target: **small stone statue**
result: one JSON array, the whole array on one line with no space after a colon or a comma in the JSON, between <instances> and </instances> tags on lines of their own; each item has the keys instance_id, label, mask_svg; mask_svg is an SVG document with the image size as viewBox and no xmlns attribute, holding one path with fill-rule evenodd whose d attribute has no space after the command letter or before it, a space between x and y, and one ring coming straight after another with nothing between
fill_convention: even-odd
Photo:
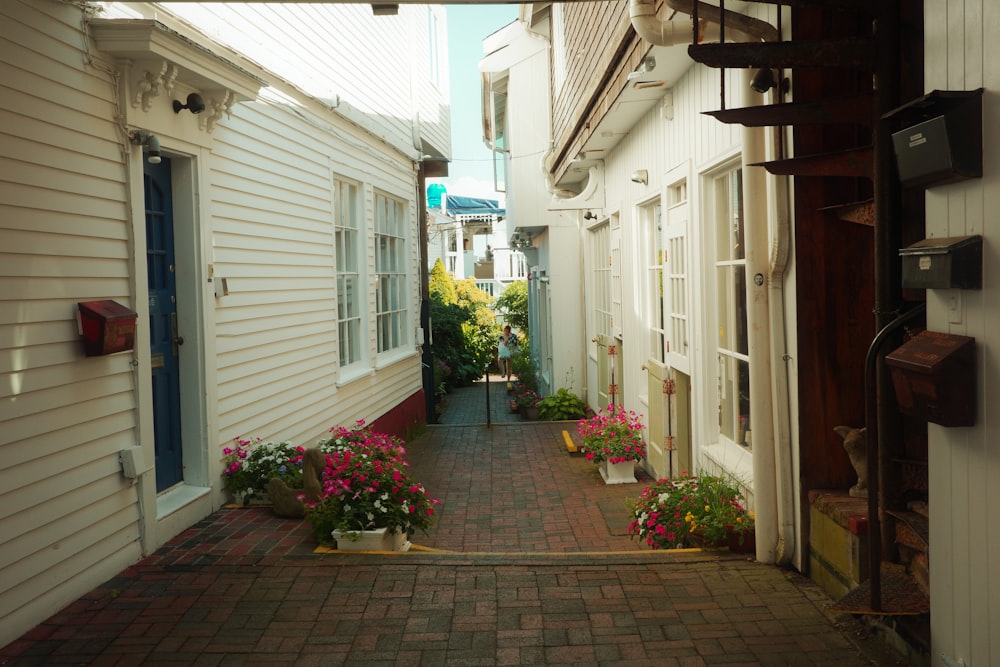
<instances>
[{"instance_id":1,"label":"small stone statue","mask_svg":"<svg viewBox=\"0 0 1000 667\"><path fill-rule=\"evenodd\" d=\"M325 455L317 448L307 449L303 456L303 489L292 489L279 478L273 478L269 481L267 491L272 506L272 510L276 515L287 518L301 518L305 516L305 508L298 496L304 494L307 499L318 502L322 496L322 488L320 480L320 474L326 464Z\"/></svg>"},{"instance_id":2,"label":"small stone statue","mask_svg":"<svg viewBox=\"0 0 1000 667\"><path fill-rule=\"evenodd\" d=\"M848 454L851 463L858 477L857 483L849 489L849 495L853 497L868 498L867 459L866 428L854 428L846 426L837 426L833 429L842 437L844 447Z\"/></svg>"}]
</instances>

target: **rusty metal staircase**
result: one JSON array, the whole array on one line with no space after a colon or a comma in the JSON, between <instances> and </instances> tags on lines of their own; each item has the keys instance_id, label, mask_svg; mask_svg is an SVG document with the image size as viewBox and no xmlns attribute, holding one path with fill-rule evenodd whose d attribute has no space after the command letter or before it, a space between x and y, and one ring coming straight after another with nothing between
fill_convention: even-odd
<instances>
[{"instance_id":1,"label":"rusty metal staircase","mask_svg":"<svg viewBox=\"0 0 1000 667\"><path fill-rule=\"evenodd\" d=\"M819 208L849 222L873 227L876 258L895 250L889 226L898 224L899 190L895 180L887 125L879 121L884 113L898 104L900 63L899 0L753 0L778 6L778 31L781 35L782 7L836 14L854 26L839 38L807 39L770 43L725 43L725 25L719 43L698 43L695 37L687 49L690 59L712 68L777 68L780 83L783 70L804 70L801 75L838 68L850 74L861 89L848 96L822 93L823 99L703 112L724 123L737 123L748 127L817 125L828 126L851 124L859 129L853 136L849 130L838 135L846 138L839 150L758 163L772 174L800 177L844 177L869 181L856 187L863 193L871 186L874 197L864 201L849 201ZM903 566L881 561L880 509L873 500L869 502L871 554L870 578L839 603L853 613L896 614L925 614L930 610L926 592ZM912 551L926 553L926 523L911 512L886 514ZM898 297L885 277L891 268L885 263L875 271L876 312L891 312L885 305ZM722 104L725 108L725 74L722 78ZM884 82L877 90L874 81ZM869 89L863 81L873 81ZM826 34L820 29L814 36Z\"/></svg>"}]
</instances>

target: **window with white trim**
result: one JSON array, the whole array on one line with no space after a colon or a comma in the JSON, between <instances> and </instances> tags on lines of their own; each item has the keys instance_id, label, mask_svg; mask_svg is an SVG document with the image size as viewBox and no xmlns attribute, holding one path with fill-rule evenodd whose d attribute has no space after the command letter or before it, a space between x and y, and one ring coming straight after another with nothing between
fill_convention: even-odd
<instances>
[{"instance_id":1,"label":"window with white trim","mask_svg":"<svg viewBox=\"0 0 1000 667\"><path fill-rule=\"evenodd\" d=\"M596 335L611 336L612 311L611 284L610 233L610 226L607 222L591 230L591 264L593 268L592 279L593 295L592 326Z\"/></svg>"},{"instance_id":2,"label":"window with white trim","mask_svg":"<svg viewBox=\"0 0 1000 667\"><path fill-rule=\"evenodd\" d=\"M409 320L407 306L408 301L406 215L406 208L404 202L377 191L375 197L374 235L375 251L377 352L382 353L398 349L408 343Z\"/></svg>"},{"instance_id":3,"label":"window with white trim","mask_svg":"<svg viewBox=\"0 0 1000 667\"><path fill-rule=\"evenodd\" d=\"M647 311L646 316L649 334L649 345L648 356L661 363L665 362L667 336L666 325L666 297L664 279L664 255L662 225L662 208L658 202L639 208L640 221L645 235L642 250L646 272Z\"/></svg>"},{"instance_id":4,"label":"window with white trim","mask_svg":"<svg viewBox=\"0 0 1000 667\"><path fill-rule=\"evenodd\" d=\"M339 366L345 367L362 361L364 353L362 320L364 299L362 289L360 265L362 235L361 230L361 205L359 197L359 187L356 183L334 178L334 216L337 287L337 303Z\"/></svg>"},{"instance_id":5,"label":"window with white trim","mask_svg":"<svg viewBox=\"0 0 1000 667\"><path fill-rule=\"evenodd\" d=\"M749 448L750 444L746 435L751 428L746 288L746 265L743 206L742 172L738 167L716 177L713 184L714 261L716 306L719 425L720 436L739 445Z\"/></svg>"}]
</instances>

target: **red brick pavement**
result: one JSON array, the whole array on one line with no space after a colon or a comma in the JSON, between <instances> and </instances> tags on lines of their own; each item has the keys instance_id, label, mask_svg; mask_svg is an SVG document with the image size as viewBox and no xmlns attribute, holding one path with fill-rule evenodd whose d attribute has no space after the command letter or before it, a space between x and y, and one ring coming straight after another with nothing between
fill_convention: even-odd
<instances>
[{"instance_id":1,"label":"red brick pavement","mask_svg":"<svg viewBox=\"0 0 1000 667\"><path fill-rule=\"evenodd\" d=\"M413 539L416 548L403 554L315 553L316 544L307 523L276 518L263 508L221 510L177 537L162 549L91 592L0 651L0 665L506 665L529 664L620 665L826 665L838 667L879 664L856 648L846 627L823 611L829 601L802 576L721 552L653 552L628 539L624 498L638 494L642 485L603 486L591 463L566 455L560 432L570 424L508 422L491 426L438 425L408 445L413 476L443 501L437 526Z\"/></svg>"}]
</instances>

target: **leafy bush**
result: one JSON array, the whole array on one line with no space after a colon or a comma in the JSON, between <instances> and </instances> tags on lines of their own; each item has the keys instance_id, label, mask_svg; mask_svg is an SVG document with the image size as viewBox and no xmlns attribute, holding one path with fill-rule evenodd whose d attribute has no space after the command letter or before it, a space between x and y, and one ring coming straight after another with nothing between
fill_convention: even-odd
<instances>
[{"instance_id":1,"label":"leafy bush","mask_svg":"<svg viewBox=\"0 0 1000 667\"><path fill-rule=\"evenodd\" d=\"M499 335L499 326L491 308L491 297L476 287L473 279L455 282L444 270L443 266L436 262L431 278L431 292L430 311L434 358L443 361L452 370L445 379L446 389L456 386L465 386L482 377L486 369L493 360L495 343Z\"/></svg>"},{"instance_id":2,"label":"leafy bush","mask_svg":"<svg viewBox=\"0 0 1000 667\"><path fill-rule=\"evenodd\" d=\"M629 535L643 540L653 548L715 547L725 543L733 536L742 544L754 532L754 513L746 509L738 484L733 479L706 475L695 477L686 475L676 480L661 479L655 484L646 488L631 509L633 519L628 528Z\"/></svg>"},{"instance_id":3,"label":"leafy bush","mask_svg":"<svg viewBox=\"0 0 1000 667\"><path fill-rule=\"evenodd\" d=\"M505 323L527 335L528 329L528 297L527 280L513 282L508 285L500 296L496 297L495 304L496 308L503 316Z\"/></svg>"},{"instance_id":4,"label":"leafy bush","mask_svg":"<svg viewBox=\"0 0 1000 667\"><path fill-rule=\"evenodd\" d=\"M528 341L522 339L518 348L512 357L512 370L521 385L533 391L537 391L537 378L535 373L534 364L530 356L529 345Z\"/></svg>"},{"instance_id":5,"label":"leafy bush","mask_svg":"<svg viewBox=\"0 0 1000 667\"><path fill-rule=\"evenodd\" d=\"M580 419L585 415L585 404L580 398L565 388L560 388L555 394L542 398L538 404L539 415L542 419L554 421Z\"/></svg>"}]
</instances>

